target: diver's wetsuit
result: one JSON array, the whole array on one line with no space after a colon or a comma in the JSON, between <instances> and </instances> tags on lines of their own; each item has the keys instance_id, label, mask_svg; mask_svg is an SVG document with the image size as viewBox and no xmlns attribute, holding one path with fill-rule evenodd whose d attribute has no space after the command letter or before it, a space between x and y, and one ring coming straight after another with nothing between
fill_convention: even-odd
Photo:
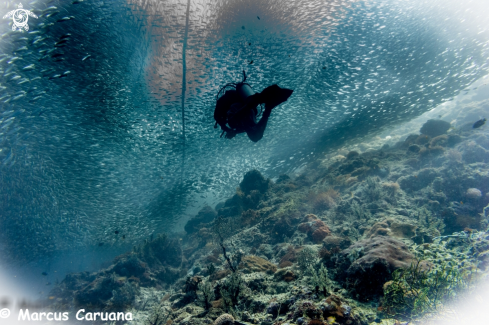
<instances>
[{"instance_id":1,"label":"diver's wetsuit","mask_svg":"<svg viewBox=\"0 0 489 325\"><path fill-rule=\"evenodd\" d=\"M246 132L251 141L256 142L262 138L270 115L273 108L286 100L292 94L292 90L282 89L276 85L267 88L261 93L254 94L248 97L244 100L241 99L236 90L229 90L217 101L214 116L217 123L226 134L226 138L232 139L236 134ZM265 109L259 122L256 121L258 111L257 106L263 103L265 104Z\"/></svg>"}]
</instances>

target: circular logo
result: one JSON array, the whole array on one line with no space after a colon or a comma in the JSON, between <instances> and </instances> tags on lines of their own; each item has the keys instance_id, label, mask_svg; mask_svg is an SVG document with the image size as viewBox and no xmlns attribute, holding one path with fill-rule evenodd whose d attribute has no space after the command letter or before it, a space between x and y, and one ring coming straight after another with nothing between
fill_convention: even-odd
<instances>
[{"instance_id":1,"label":"circular logo","mask_svg":"<svg viewBox=\"0 0 489 325\"><path fill-rule=\"evenodd\" d=\"M18 9L17 9L13 15L13 19L15 24L19 27L22 27L26 25L28 20L28 16L26 12L26 10Z\"/></svg>"},{"instance_id":2,"label":"circular logo","mask_svg":"<svg viewBox=\"0 0 489 325\"><path fill-rule=\"evenodd\" d=\"M10 310L7 308L3 308L5 309L1 309L0 312L0 318L8 318L10 315Z\"/></svg>"}]
</instances>

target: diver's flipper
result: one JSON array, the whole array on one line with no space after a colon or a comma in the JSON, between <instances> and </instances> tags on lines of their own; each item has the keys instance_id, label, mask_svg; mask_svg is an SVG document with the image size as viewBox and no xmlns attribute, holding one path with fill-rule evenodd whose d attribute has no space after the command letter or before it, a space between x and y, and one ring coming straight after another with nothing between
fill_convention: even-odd
<instances>
[{"instance_id":1,"label":"diver's flipper","mask_svg":"<svg viewBox=\"0 0 489 325\"><path fill-rule=\"evenodd\" d=\"M290 97L294 90L282 88L275 84L268 87L263 90L260 95L261 99L265 104L266 109L272 109L277 106L286 101Z\"/></svg>"}]
</instances>

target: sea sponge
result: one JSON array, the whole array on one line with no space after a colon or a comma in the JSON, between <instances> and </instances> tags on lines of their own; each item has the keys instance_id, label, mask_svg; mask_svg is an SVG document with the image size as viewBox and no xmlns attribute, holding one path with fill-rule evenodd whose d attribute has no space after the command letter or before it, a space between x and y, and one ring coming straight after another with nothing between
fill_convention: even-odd
<instances>
[{"instance_id":1,"label":"sea sponge","mask_svg":"<svg viewBox=\"0 0 489 325\"><path fill-rule=\"evenodd\" d=\"M234 320L235 321L233 316L229 314L224 314L220 316L214 321L214 325L230 325L234 324Z\"/></svg>"},{"instance_id":2,"label":"sea sponge","mask_svg":"<svg viewBox=\"0 0 489 325\"><path fill-rule=\"evenodd\" d=\"M469 188L466 192L466 197L469 199L478 199L482 197L482 193L479 189L475 188Z\"/></svg>"}]
</instances>

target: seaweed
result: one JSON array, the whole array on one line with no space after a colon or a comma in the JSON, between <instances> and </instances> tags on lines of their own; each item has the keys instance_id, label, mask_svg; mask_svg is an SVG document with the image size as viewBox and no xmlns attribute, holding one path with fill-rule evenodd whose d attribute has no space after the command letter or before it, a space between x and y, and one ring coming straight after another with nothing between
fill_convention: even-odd
<instances>
[{"instance_id":1,"label":"seaweed","mask_svg":"<svg viewBox=\"0 0 489 325\"><path fill-rule=\"evenodd\" d=\"M371 202L375 202L383 197L382 189L379 183L379 179L376 177L370 177L365 180L366 185L363 193L366 198Z\"/></svg>"},{"instance_id":2,"label":"seaweed","mask_svg":"<svg viewBox=\"0 0 489 325\"><path fill-rule=\"evenodd\" d=\"M328 293L332 292L331 288L332 286L331 280L329 279L327 270L324 266L322 263L320 268L317 272L312 265L310 265L308 270L311 275L310 279L310 283L318 296L320 291L323 293L324 297L328 297Z\"/></svg>"},{"instance_id":3,"label":"seaweed","mask_svg":"<svg viewBox=\"0 0 489 325\"><path fill-rule=\"evenodd\" d=\"M423 207L416 209L412 216L418 219L419 225L425 228L429 234L435 237L443 233L445 229L445 224L441 218L436 218L426 207Z\"/></svg>"},{"instance_id":4,"label":"seaweed","mask_svg":"<svg viewBox=\"0 0 489 325\"><path fill-rule=\"evenodd\" d=\"M317 251L310 247L305 246L298 254L297 259L298 267L302 270L304 274L308 268L316 263L318 259L318 255Z\"/></svg>"},{"instance_id":5,"label":"seaweed","mask_svg":"<svg viewBox=\"0 0 489 325\"><path fill-rule=\"evenodd\" d=\"M204 282L200 282L198 285L198 289L197 294L198 298L197 300L200 305L207 311L212 307L212 301L214 301L215 297L214 290L211 283L208 281Z\"/></svg>"},{"instance_id":6,"label":"seaweed","mask_svg":"<svg viewBox=\"0 0 489 325\"><path fill-rule=\"evenodd\" d=\"M236 306L238 306L242 299L246 297L246 294L249 289L246 285L242 277L240 272L234 272L229 276L225 282L220 285L219 291L224 303L225 308L232 314L235 313Z\"/></svg>"},{"instance_id":7,"label":"seaweed","mask_svg":"<svg viewBox=\"0 0 489 325\"><path fill-rule=\"evenodd\" d=\"M371 218L371 213L356 201L355 200L351 203L350 207L350 211L351 215L355 217L357 220L362 221L367 221Z\"/></svg>"},{"instance_id":8,"label":"seaweed","mask_svg":"<svg viewBox=\"0 0 489 325\"><path fill-rule=\"evenodd\" d=\"M170 317L170 313L165 312L163 308L162 307L158 305L153 310L150 316L146 320L144 324L147 325L163 325L167 323L167 322Z\"/></svg>"},{"instance_id":9,"label":"seaweed","mask_svg":"<svg viewBox=\"0 0 489 325\"><path fill-rule=\"evenodd\" d=\"M383 311L387 314L401 318L406 320L410 320L427 315L437 313L445 303L454 299L457 294L468 287L464 278L455 267L449 264L445 263L436 268L424 271L420 259L415 259L409 268L396 270L393 274L393 279L384 285L384 296L382 306Z\"/></svg>"}]
</instances>

